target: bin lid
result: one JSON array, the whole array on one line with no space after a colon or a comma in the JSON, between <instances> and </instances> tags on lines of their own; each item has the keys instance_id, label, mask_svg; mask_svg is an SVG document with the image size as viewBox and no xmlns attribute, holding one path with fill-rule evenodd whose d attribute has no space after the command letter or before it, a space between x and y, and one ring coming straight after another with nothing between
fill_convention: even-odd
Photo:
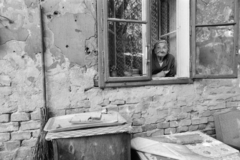
<instances>
[{"instance_id":1,"label":"bin lid","mask_svg":"<svg viewBox=\"0 0 240 160\"><path fill-rule=\"evenodd\" d=\"M105 127L93 128L83 129L67 131L59 132L48 132L45 138L45 139L49 141L49 140L65 138L72 138L83 137L92 136L108 134L122 133L126 132L130 132L131 128L130 124L124 124L126 125L111 126Z\"/></svg>"},{"instance_id":2,"label":"bin lid","mask_svg":"<svg viewBox=\"0 0 240 160\"><path fill-rule=\"evenodd\" d=\"M101 112L88 112L84 113L72 114L54 117L50 118L44 127L44 131L53 132L59 132L80 129L92 128L110 126L115 126L119 125L124 124L127 122L118 112L112 111L111 111L103 113Z\"/></svg>"}]
</instances>

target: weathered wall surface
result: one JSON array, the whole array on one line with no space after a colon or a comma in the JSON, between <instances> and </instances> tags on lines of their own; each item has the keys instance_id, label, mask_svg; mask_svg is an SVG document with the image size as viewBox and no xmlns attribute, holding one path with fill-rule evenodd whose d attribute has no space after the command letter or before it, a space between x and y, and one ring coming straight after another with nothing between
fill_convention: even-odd
<instances>
[{"instance_id":1,"label":"weathered wall surface","mask_svg":"<svg viewBox=\"0 0 240 160\"><path fill-rule=\"evenodd\" d=\"M40 113L39 108L43 106L43 91L42 80L41 45L39 4L37 0L20 1L13 0L3 1L0 1L0 15L3 15L13 21L13 24L3 17L0 17L0 95L0 159L31 159L32 148L35 144L39 132L40 122Z\"/></svg>"},{"instance_id":2,"label":"weathered wall surface","mask_svg":"<svg viewBox=\"0 0 240 160\"><path fill-rule=\"evenodd\" d=\"M97 43L96 0L42 0L41 4L43 8L44 40L46 48L45 57L46 55L47 103L52 116L91 111L106 108L113 110L118 111L132 124L134 136L148 136L198 130L202 130L211 135L215 134L213 119L213 114L234 107L238 107L240 103L239 79L211 80L197 80L193 84L181 85L147 86L128 88L111 88L102 90L94 86L94 79L97 75ZM35 142L38 135L40 123L39 108L43 106L43 97L40 28L40 24L38 6L38 0L9 0L0 2L1 15L7 16L15 22L10 24L0 17L2 19L0 27L0 135L0 159L10 159L15 156L18 159L31 159L30 151Z\"/></svg>"}]
</instances>

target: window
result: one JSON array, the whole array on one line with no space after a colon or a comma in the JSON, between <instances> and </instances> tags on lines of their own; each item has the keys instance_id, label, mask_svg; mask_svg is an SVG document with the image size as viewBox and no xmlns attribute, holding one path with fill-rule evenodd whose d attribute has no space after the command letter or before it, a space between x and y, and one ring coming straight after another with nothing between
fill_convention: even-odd
<instances>
[{"instance_id":1,"label":"window","mask_svg":"<svg viewBox=\"0 0 240 160\"><path fill-rule=\"evenodd\" d=\"M232 78L237 77L237 72L236 55L238 52L238 18L239 20L238 11L238 0L194 0L192 4L192 15L194 15L192 21L192 28L193 32L192 41L192 51L194 59L193 66L193 78Z\"/></svg>"},{"instance_id":2,"label":"window","mask_svg":"<svg viewBox=\"0 0 240 160\"><path fill-rule=\"evenodd\" d=\"M99 86L103 88L106 87L131 86L148 85L179 83L191 83L193 78L220 77L232 77L236 76L236 63L232 61L235 60L235 46L237 49L237 36L233 36L237 31L238 22L237 21L237 7L237 0L227 1L223 0L127 0L99 0L97 5L98 13L98 37L99 59ZM155 53L152 51L155 43L161 39L163 39L167 42L168 54L175 58L175 62L176 74L171 77L159 77L154 76ZM158 61L160 65L165 62ZM218 21L212 22L217 17Z\"/></svg>"}]
</instances>

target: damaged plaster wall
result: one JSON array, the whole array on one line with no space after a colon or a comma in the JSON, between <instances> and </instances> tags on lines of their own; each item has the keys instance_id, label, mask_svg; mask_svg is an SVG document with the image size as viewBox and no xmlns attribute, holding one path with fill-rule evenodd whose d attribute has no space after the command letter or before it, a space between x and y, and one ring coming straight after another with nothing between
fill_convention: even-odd
<instances>
[{"instance_id":1,"label":"damaged plaster wall","mask_svg":"<svg viewBox=\"0 0 240 160\"><path fill-rule=\"evenodd\" d=\"M36 142L39 133L40 123L40 109L43 105L42 67L41 53L42 49L41 45L40 22L39 4L37 0L10 0L6 1L0 0L0 15L4 16L10 19L10 21L3 17L0 17L0 159L32 159L32 154L31 156L32 149Z\"/></svg>"},{"instance_id":2,"label":"damaged plaster wall","mask_svg":"<svg viewBox=\"0 0 240 160\"><path fill-rule=\"evenodd\" d=\"M44 37L46 48L47 79L48 85L48 100L51 112L54 114L62 112L62 114L75 112L76 111L81 112L88 111L90 106L90 102L84 91L94 86L94 78L97 74L97 46L96 23L96 5L94 0L74 0L66 1L53 0L42 2L44 14Z\"/></svg>"},{"instance_id":3,"label":"damaged plaster wall","mask_svg":"<svg viewBox=\"0 0 240 160\"><path fill-rule=\"evenodd\" d=\"M160 134L167 134L179 132L199 130L205 131L209 135L215 136L213 114L222 111L228 110L233 107L237 107L240 100L239 89L239 79L198 80L194 80L194 84L180 85L148 86L125 88L112 88L102 90L94 86L93 80L97 74L97 46L96 13L96 0L75 0L67 1L50 0L42 3L44 9L45 41L47 48L46 55L47 53L48 104L53 116L60 115L98 110L106 108L120 112L128 121L133 127L132 133L136 136L150 136Z\"/></svg>"},{"instance_id":4,"label":"damaged plaster wall","mask_svg":"<svg viewBox=\"0 0 240 160\"><path fill-rule=\"evenodd\" d=\"M188 131L201 130L212 136L215 136L213 114L222 111L228 110L233 107L237 107L240 100L239 89L239 79L195 80L194 84L180 85L148 86L125 88L111 88L102 90L94 86L94 79L97 74L97 46L96 13L96 0L73 0L67 1L50 0L42 2L44 9L45 41L47 48L46 54L47 58L48 105L53 116L60 115L97 110L106 108L120 112L132 125L134 136L148 136Z\"/></svg>"},{"instance_id":5,"label":"damaged plaster wall","mask_svg":"<svg viewBox=\"0 0 240 160\"><path fill-rule=\"evenodd\" d=\"M111 88L102 90L98 87L94 87L94 80L97 75L97 41L96 0L41 0L41 4L43 8L43 15L44 35L43 39L45 47L47 91L47 106L50 110L52 116L62 115L81 112L86 112L106 108L120 112L128 121L133 127L132 133L136 136L148 136L188 131L201 130L210 135L215 135L213 116L214 113L231 109L233 107L239 107L240 98L239 89L239 79L197 80L194 84L182 85L147 86L127 88ZM30 152L35 143L39 133L40 121L39 123L40 115L39 108L44 106L43 99L41 45L39 6L39 0L0 0L0 10L1 14L13 20L12 24L0 17L2 21L0 25L0 137L0 157L8 158L31 159Z\"/></svg>"}]
</instances>

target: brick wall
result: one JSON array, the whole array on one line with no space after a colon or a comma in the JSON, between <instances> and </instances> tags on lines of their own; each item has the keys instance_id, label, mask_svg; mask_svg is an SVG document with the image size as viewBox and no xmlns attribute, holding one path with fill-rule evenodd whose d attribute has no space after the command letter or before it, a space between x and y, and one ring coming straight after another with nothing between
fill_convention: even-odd
<instances>
[{"instance_id":1,"label":"brick wall","mask_svg":"<svg viewBox=\"0 0 240 160\"><path fill-rule=\"evenodd\" d=\"M0 160L1 158L8 159L17 158L28 159L32 159L32 154L31 154L36 143L38 135L39 135L40 121L40 112L38 109L37 111L29 112L28 113L24 112L4 113L0 114Z\"/></svg>"}]
</instances>

